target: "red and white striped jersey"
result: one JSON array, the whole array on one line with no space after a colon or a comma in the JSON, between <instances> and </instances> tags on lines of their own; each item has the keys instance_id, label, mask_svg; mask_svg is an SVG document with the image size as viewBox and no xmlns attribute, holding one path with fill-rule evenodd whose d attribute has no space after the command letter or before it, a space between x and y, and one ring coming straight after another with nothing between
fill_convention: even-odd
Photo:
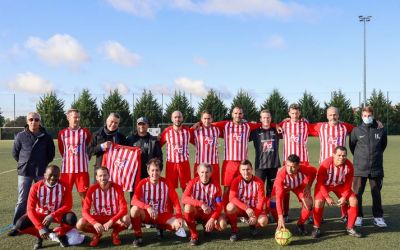
<instances>
[{"instance_id":1,"label":"red and white striped jersey","mask_svg":"<svg viewBox=\"0 0 400 250\"><path fill-rule=\"evenodd\" d=\"M171 162L176 163L184 162L189 160L189 150L188 148L190 140L190 130L186 127L182 127L180 130L176 131L173 128L173 126L170 126L163 131L160 138L160 142L161 146L166 144L167 161Z\"/></svg>"},{"instance_id":2,"label":"red and white striped jersey","mask_svg":"<svg viewBox=\"0 0 400 250\"><path fill-rule=\"evenodd\" d=\"M232 183L230 192L229 196L229 200L241 209L246 210L247 207L256 208L261 211L265 197L264 186L264 182L256 176L253 176L251 181L247 182L241 176L237 176Z\"/></svg>"},{"instance_id":3,"label":"red and white striped jersey","mask_svg":"<svg viewBox=\"0 0 400 250\"><path fill-rule=\"evenodd\" d=\"M210 207L211 207L212 210L216 210L216 203L218 202L222 202L222 200L221 189L219 185L212 181L206 184L202 183L199 177L196 177L189 182L187 188L186 188L182 198L184 204L185 196L187 196L191 198L201 205L201 204L205 204ZM195 205L197 204L193 204L191 205Z\"/></svg>"},{"instance_id":4,"label":"red and white striped jersey","mask_svg":"<svg viewBox=\"0 0 400 250\"><path fill-rule=\"evenodd\" d=\"M348 174L349 170L348 165L344 165L337 167L332 163L333 164L330 164L327 172L328 176L328 178L325 182L325 185L333 187L344 184L346 180L346 175Z\"/></svg>"},{"instance_id":5,"label":"red and white striped jersey","mask_svg":"<svg viewBox=\"0 0 400 250\"><path fill-rule=\"evenodd\" d=\"M223 127L224 139L224 160L240 161L248 159L248 143L250 135L251 129L248 123L235 124L231 121L227 121Z\"/></svg>"},{"instance_id":6,"label":"red and white striped jersey","mask_svg":"<svg viewBox=\"0 0 400 250\"><path fill-rule=\"evenodd\" d=\"M310 124L308 125L312 128L310 130L310 135L314 135L311 131L314 130L316 134L315 135L319 136L320 142L320 156L319 163L320 163L333 154L334 150L337 146L346 146L346 139L347 135L351 132L353 126L349 124L342 123L338 123L332 126L327 122L322 122L324 123Z\"/></svg>"},{"instance_id":7,"label":"red and white striped jersey","mask_svg":"<svg viewBox=\"0 0 400 250\"><path fill-rule=\"evenodd\" d=\"M284 188L287 189L292 190L303 184L303 180L305 179L305 175L303 173L299 172L297 172L297 174L293 176L288 174L285 178L284 181Z\"/></svg>"},{"instance_id":8,"label":"red and white striped jersey","mask_svg":"<svg viewBox=\"0 0 400 250\"><path fill-rule=\"evenodd\" d=\"M286 161L288 156L292 154L295 154L300 157L300 162L307 162L309 161L307 145L308 137L308 122L302 119L297 122L285 121L280 124L284 132L283 137L284 141L284 145L283 154L284 161Z\"/></svg>"},{"instance_id":9,"label":"red and white striped jersey","mask_svg":"<svg viewBox=\"0 0 400 250\"><path fill-rule=\"evenodd\" d=\"M105 191L101 189L100 185L97 185L95 189L88 193L91 197L92 203L92 215L96 215L113 216L118 213L120 209L119 204L119 200L121 195L123 195L123 192L119 192L118 187L117 189L115 185L110 185L109 189ZM119 189L121 189L120 186Z\"/></svg>"},{"instance_id":10,"label":"red and white striped jersey","mask_svg":"<svg viewBox=\"0 0 400 250\"><path fill-rule=\"evenodd\" d=\"M195 162L198 164L202 163L215 164L219 164L218 149L218 139L220 136L221 132L219 128L214 126L207 127L209 128L204 127L200 127L197 129L193 130L194 143L196 147L196 155Z\"/></svg>"},{"instance_id":11,"label":"red and white striped jersey","mask_svg":"<svg viewBox=\"0 0 400 250\"><path fill-rule=\"evenodd\" d=\"M149 177L140 181L135 191L134 197L131 204L145 209L151 207L156 210L159 214L167 212L170 212L171 206L175 206L176 214L182 214L179 200L175 189L170 186L162 176L156 184L151 183Z\"/></svg>"},{"instance_id":12,"label":"red and white striped jersey","mask_svg":"<svg viewBox=\"0 0 400 250\"><path fill-rule=\"evenodd\" d=\"M88 163L89 157L87 151L87 147L90 142L92 137L89 131L85 128L79 128L75 130L68 127L60 131L58 135L58 145L60 154L62 157L62 162L61 173L79 173L88 172Z\"/></svg>"},{"instance_id":13,"label":"red and white striped jersey","mask_svg":"<svg viewBox=\"0 0 400 250\"><path fill-rule=\"evenodd\" d=\"M47 215L52 213L59 209L61 207L63 200L63 195L67 188L60 183L57 183L53 188L49 188L46 184L40 186L37 191L37 201L36 212L40 214Z\"/></svg>"},{"instance_id":14,"label":"red and white striped jersey","mask_svg":"<svg viewBox=\"0 0 400 250\"><path fill-rule=\"evenodd\" d=\"M113 143L105 152L103 156L102 165L108 168L110 173L110 180L115 183L119 185L126 191L132 192L138 183L140 179L141 163L141 151L139 147L124 146Z\"/></svg>"}]
</instances>

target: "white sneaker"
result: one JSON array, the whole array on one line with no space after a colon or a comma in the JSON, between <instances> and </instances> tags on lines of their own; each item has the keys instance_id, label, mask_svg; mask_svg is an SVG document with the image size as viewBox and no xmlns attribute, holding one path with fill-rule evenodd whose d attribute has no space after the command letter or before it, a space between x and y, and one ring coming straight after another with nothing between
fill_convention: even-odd
<instances>
[{"instance_id":1,"label":"white sneaker","mask_svg":"<svg viewBox=\"0 0 400 250\"><path fill-rule=\"evenodd\" d=\"M182 237L183 238L187 237L186 233L183 227L179 228L175 233L178 237Z\"/></svg>"},{"instance_id":2,"label":"white sneaker","mask_svg":"<svg viewBox=\"0 0 400 250\"><path fill-rule=\"evenodd\" d=\"M380 218L374 218L374 225L375 225L382 228L385 227L387 227L387 225L382 217L378 217Z\"/></svg>"},{"instance_id":3,"label":"white sneaker","mask_svg":"<svg viewBox=\"0 0 400 250\"><path fill-rule=\"evenodd\" d=\"M363 217L357 217L354 225L358 227L361 227L362 225Z\"/></svg>"}]
</instances>

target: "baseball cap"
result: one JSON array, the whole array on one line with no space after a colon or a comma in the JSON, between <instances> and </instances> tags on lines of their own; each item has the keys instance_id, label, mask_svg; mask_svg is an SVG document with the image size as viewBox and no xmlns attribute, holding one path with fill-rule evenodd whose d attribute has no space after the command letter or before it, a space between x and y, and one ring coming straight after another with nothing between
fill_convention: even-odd
<instances>
[{"instance_id":1,"label":"baseball cap","mask_svg":"<svg viewBox=\"0 0 400 250\"><path fill-rule=\"evenodd\" d=\"M147 118L145 117L141 117L137 119L137 124L142 123L149 124L149 122Z\"/></svg>"}]
</instances>

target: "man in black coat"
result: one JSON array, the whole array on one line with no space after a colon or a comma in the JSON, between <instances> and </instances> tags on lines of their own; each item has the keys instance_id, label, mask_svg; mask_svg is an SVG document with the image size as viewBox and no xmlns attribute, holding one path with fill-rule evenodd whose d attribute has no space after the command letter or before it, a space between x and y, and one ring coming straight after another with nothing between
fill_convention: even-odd
<instances>
[{"instance_id":1,"label":"man in black coat","mask_svg":"<svg viewBox=\"0 0 400 250\"><path fill-rule=\"evenodd\" d=\"M383 213L381 197L381 192L384 174L383 165L383 153L387 145L387 132L382 126L378 126L378 124L374 118L374 112L372 106L365 106L362 111L362 119L363 121L361 125L353 129L349 142L350 149L353 155L354 174L353 185L353 189L357 196L358 202L358 216L355 225L358 226L362 226L363 213L362 206L362 196L368 179L370 184L373 203L372 210L374 218L374 224L379 227L386 227L387 225L383 218Z\"/></svg>"},{"instance_id":2,"label":"man in black coat","mask_svg":"<svg viewBox=\"0 0 400 250\"><path fill-rule=\"evenodd\" d=\"M18 181L18 197L13 220L13 229L7 234L10 236L14 236L18 234L18 232L15 228L16 223L20 217L26 213L26 209L29 192L33 181L36 182L43 179L44 173L49 163L54 159L55 153L55 146L52 138L40 124L41 118L39 113L33 112L27 113L27 124L22 132L18 133L15 138L12 152L13 158L17 161Z\"/></svg>"},{"instance_id":3,"label":"man in black coat","mask_svg":"<svg viewBox=\"0 0 400 250\"><path fill-rule=\"evenodd\" d=\"M151 135L148 131L149 125L149 120L145 117L141 117L137 119L137 132L130 135L127 139L129 146L135 146L141 148L141 174L140 179L148 178L147 166L147 162L151 159L157 157L161 162L161 170L162 168L162 152L161 147L159 141L157 137ZM133 195L133 192L130 194Z\"/></svg>"},{"instance_id":4,"label":"man in black coat","mask_svg":"<svg viewBox=\"0 0 400 250\"><path fill-rule=\"evenodd\" d=\"M94 133L91 141L88 147L88 152L90 157L95 155L96 159L95 168L100 167L102 162L104 152L110 147L111 143L114 143L122 145L127 145L127 141L125 136L118 131L118 129L120 122L120 115L117 113L110 113L106 121L106 125Z\"/></svg>"}]
</instances>

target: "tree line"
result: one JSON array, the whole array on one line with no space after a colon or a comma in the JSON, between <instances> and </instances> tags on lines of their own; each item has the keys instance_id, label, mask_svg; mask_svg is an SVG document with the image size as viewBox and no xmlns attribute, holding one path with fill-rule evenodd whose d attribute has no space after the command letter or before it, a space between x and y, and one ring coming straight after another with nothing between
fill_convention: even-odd
<instances>
[{"instance_id":1,"label":"tree line","mask_svg":"<svg viewBox=\"0 0 400 250\"><path fill-rule=\"evenodd\" d=\"M181 91L176 91L164 110L151 91L143 90L142 94L133 106L133 112L131 112L129 104L117 90L111 91L101 102L100 107L97 106L96 101L88 89L84 89L70 107L81 111L81 126L90 128L102 126L108 115L112 112L118 112L122 117L120 127L132 128L136 126L135 120L142 116L148 117L152 127L162 123L169 123L171 113L175 110L180 110L183 114L186 123L193 123L198 121L203 110L209 110L213 115L215 121L230 119L230 114L235 105L243 108L246 121L259 121L259 110L269 109L273 117L273 122L278 123L288 116L288 100L275 88L260 106L256 106L255 99L247 92L240 89L228 107L223 101L215 90L210 90L207 95L200 102L195 110L185 93ZM322 104L310 93L305 91L302 96L297 102L301 107L302 116L312 123L320 121L326 121L326 109L330 106L336 106L340 111L340 120L346 122L357 125L361 122L359 108L352 108L350 99L341 91L332 91L330 101ZM381 90L374 89L366 104L371 105L375 108L375 117L384 123L388 130L389 134L400 134L400 103L393 105L385 96ZM44 127L61 128L67 126L64 101L56 96L55 91L42 96L36 105L36 109L41 115ZM25 125L25 117L21 116L14 121L2 117L0 109L0 125L8 127Z\"/></svg>"}]
</instances>

